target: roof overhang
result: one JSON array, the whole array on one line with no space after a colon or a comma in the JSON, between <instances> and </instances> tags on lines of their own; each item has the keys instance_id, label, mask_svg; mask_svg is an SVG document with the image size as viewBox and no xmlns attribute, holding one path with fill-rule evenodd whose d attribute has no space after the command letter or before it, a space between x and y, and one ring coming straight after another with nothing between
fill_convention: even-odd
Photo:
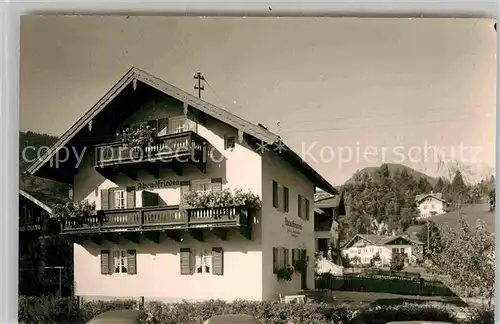
<instances>
[{"instance_id":1,"label":"roof overhang","mask_svg":"<svg viewBox=\"0 0 500 324\"><path fill-rule=\"evenodd\" d=\"M279 155L287 161L299 169L318 187L331 194L338 194L337 190L325 179L320 175L306 162L292 150L283 143L279 136L262 127L249 122L227 111L190 94L152 75L137 68L133 67L88 111L59 138L54 145L27 169L26 173L33 175L38 175L40 169L48 163L51 163L61 149L69 145L70 141L89 125L95 117L123 91L132 84L134 92L139 81L165 94L182 102L186 111L190 107L221 121L266 144L275 147L281 146Z\"/></svg>"},{"instance_id":2,"label":"roof overhang","mask_svg":"<svg viewBox=\"0 0 500 324\"><path fill-rule=\"evenodd\" d=\"M52 214L53 210L48 206L28 193L23 190L20 190L19 193L24 197L40 207L46 211L47 213Z\"/></svg>"}]
</instances>

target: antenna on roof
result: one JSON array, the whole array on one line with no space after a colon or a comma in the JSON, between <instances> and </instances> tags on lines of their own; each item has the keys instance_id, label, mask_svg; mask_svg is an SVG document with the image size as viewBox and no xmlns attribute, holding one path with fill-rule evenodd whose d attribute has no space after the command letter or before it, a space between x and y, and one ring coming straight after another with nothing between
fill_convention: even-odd
<instances>
[{"instance_id":1,"label":"antenna on roof","mask_svg":"<svg viewBox=\"0 0 500 324\"><path fill-rule=\"evenodd\" d=\"M201 98L201 91L205 90L204 89L204 85L202 84L205 80L204 75L198 70L193 76L194 79L197 80L197 84L194 85L194 89L197 90L198 90L198 97Z\"/></svg>"},{"instance_id":2,"label":"antenna on roof","mask_svg":"<svg viewBox=\"0 0 500 324\"><path fill-rule=\"evenodd\" d=\"M278 135L279 135L281 131L280 122L279 120L277 123L277 129Z\"/></svg>"}]
</instances>

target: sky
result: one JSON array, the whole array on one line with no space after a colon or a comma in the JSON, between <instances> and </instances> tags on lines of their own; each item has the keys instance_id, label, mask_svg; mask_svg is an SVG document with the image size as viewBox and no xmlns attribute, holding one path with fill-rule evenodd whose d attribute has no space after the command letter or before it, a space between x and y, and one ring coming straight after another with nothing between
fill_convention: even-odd
<instances>
[{"instance_id":1,"label":"sky","mask_svg":"<svg viewBox=\"0 0 500 324\"><path fill-rule=\"evenodd\" d=\"M261 123L277 134L333 185L343 184L357 170L387 162L404 163L431 175L442 175L441 165L457 161L483 170L495 165L495 137L497 42L492 20L464 19L271 18L136 17L25 16L21 22L20 129L60 136L104 95L133 65L195 95L193 73L200 69L206 79L203 99L254 123Z\"/></svg>"}]
</instances>

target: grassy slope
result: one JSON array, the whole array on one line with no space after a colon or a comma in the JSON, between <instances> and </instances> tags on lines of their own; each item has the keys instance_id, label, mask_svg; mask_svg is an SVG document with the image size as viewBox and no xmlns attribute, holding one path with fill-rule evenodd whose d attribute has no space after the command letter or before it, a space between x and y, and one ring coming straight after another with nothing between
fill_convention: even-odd
<instances>
[{"instance_id":1,"label":"grassy slope","mask_svg":"<svg viewBox=\"0 0 500 324\"><path fill-rule=\"evenodd\" d=\"M464 208L461 212L465 217L465 218L472 227L476 226L478 220L484 221L486 229L490 232L494 234L494 213L489 211L489 204L473 204L475 205L470 205ZM455 229L458 224L457 220L459 217L459 212L457 211L452 212L432 217L430 219L434 221L438 224L445 224Z\"/></svg>"}]
</instances>

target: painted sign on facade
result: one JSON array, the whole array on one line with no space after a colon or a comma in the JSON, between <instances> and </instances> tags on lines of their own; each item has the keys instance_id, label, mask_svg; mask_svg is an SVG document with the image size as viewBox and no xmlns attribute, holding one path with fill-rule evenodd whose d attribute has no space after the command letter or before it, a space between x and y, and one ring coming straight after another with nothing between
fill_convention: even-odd
<instances>
[{"instance_id":1,"label":"painted sign on facade","mask_svg":"<svg viewBox=\"0 0 500 324\"><path fill-rule=\"evenodd\" d=\"M181 181L179 180L155 180L157 181L149 182L139 182L136 186L136 190L159 189L160 188L171 188L180 187L181 185Z\"/></svg>"},{"instance_id":2,"label":"painted sign on facade","mask_svg":"<svg viewBox=\"0 0 500 324\"><path fill-rule=\"evenodd\" d=\"M288 233L294 237L298 237L301 233L302 229L302 224L299 223L288 219L288 218L285 217L285 221L283 227L285 227L286 228Z\"/></svg>"}]
</instances>

